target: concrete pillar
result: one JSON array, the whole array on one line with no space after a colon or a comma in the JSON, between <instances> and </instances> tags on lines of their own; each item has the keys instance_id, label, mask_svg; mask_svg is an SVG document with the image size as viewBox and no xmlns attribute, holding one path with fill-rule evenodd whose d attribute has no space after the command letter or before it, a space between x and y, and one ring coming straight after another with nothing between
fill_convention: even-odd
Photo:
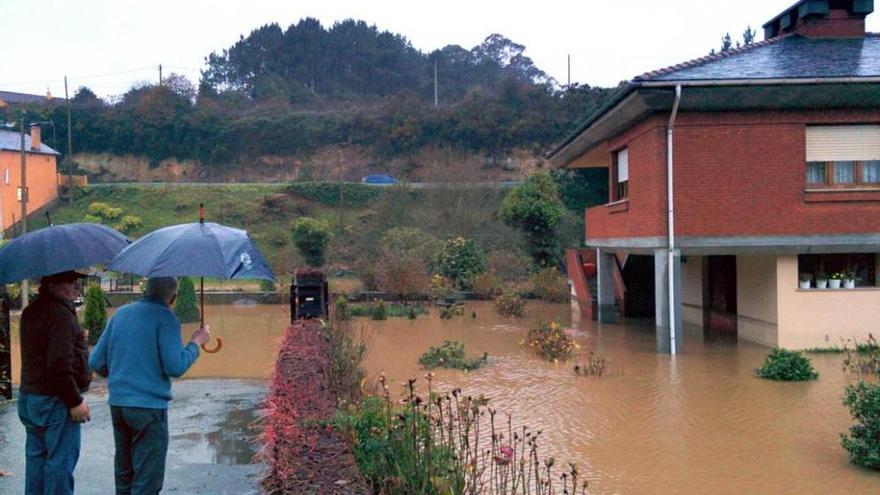
<instances>
[{"instance_id":1,"label":"concrete pillar","mask_svg":"<svg viewBox=\"0 0 880 495\"><path fill-rule=\"evenodd\" d=\"M657 350L662 353L671 353L671 344L669 310L670 306L668 274L670 269L667 249L659 249L654 251L655 283L655 307ZM681 268L680 251L674 250L672 268L674 276L673 288L676 352L680 352L682 345L681 277Z\"/></svg>"},{"instance_id":2,"label":"concrete pillar","mask_svg":"<svg viewBox=\"0 0 880 495\"><path fill-rule=\"evenodd\" d=\"M613 272L616 268L616 260L613 253L605 252L597 249L597 281L599 322L612 324L619 322L619 311L615 304L615 298Z\"/></svg>"}]
</instances>

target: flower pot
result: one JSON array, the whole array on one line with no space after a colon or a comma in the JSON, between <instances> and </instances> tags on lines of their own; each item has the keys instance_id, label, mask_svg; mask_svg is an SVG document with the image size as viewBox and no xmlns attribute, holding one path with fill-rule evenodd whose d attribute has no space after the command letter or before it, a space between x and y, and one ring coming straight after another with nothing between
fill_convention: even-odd
<instances>
[{"instance_id":1,"label":"flower pot","mask_svg":"<svg viewBox=\"0 0 880 495\"><path fill-rule=\"evenodd\" d=\"M805 281L800 281L799 284L800 289L810 289L811 287L811 281L807 280Z\"/></svg>"},{"instance_id":2,"label":"flower pot","mask_svg":"<svg viewBox=\"0 0 880 495\"><path fill-rule=\"evenodd\" d=\"M843 287L846 289L854 289L855 287L855 280L853 279L848 279L843 281Z\"/></svg>"},{"instance_id":3,"label":"flower pot","mask_svg":"<svg viewBox=\"0 0 880 495\"><path fill-rule=\"evenodd\" d=\"M841 282L843 282L839 279L829 279L828 282L828 287L832 289L840 289L841 287Z\"/></svg>"},{"instance_id":4,"label":"flower pot","mask_svg":"<svg viewBox=\"0 0 880 495\"><path fill-rule=\"evenodd\" d=\"M817 286L816 287L820 289L824 289L827 288L828 281L825 279L817 279L816 284L817 282Z\"/></svg>"}]
</instances>

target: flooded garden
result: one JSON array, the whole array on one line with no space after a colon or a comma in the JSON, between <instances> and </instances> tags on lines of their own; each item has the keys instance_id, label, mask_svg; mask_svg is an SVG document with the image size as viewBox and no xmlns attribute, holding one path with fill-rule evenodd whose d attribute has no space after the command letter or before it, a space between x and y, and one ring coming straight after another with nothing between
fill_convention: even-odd
<instances>
[{"instance_id":1,"label":"flooded garden","mask_svg":"<svg viewBox=\"0 0 880 495\"><path fill-rule=\"evenodd\" d=\"M754 373L770 349L741 341L707 338L694 328L687 332L684 352L674 359L656 352L652 322L603 325L590 321L572 323L569 305L529 302L523 318L499 317L490 302L467 302L462 315L442 320L436 307L416 319L392 318L381 321L355 317L353 326L365 328L368 339L365 390L376 390L382 372L393 396L402 395L409 379L417 379L415 387L427 387L419 357L430 348L451 340L462 343L469 357L488 355L486 364L472 371L436 369L432 384L437 391L461 390L462 395L486 396L505 424L509 413L513 426L542 431L540 454L554 459L559 466L577 465L581 479L588 479L590 493L879 493L880 480L875 473L850 464L838 436L853 424L848 411L841 403L844 387L852 378L842 371L840 354L809 354L820 379L810 382L784 383L758 379ZM203 355L184 380L176 385L176 395L202 381L211 385L171 404L180 417L172 419L172 429L185 427L201 406L197 396L218 393L223 407L215 426L198 433L173 436L169 466L175 465L175 452L180 453L177 470L191 463L247 467L254 491L258 488L257 465L249 466L257 449L250 423L259 416L260 399L273 368L279 343L290 320L287 305L218 305L208 307L213 333L224 338L224 351L215 355ZM559 321L577 345L571 361L550 362L533 355L521 342L528 329L548 321ZM602 376L586 376L573 370L576 365L587 369L591 352L605 359ZM83 465L90 465L89 430L84 430ZM19 428L8 417L2 431ZM18 358L14 332L13 357ZM95 403L93 412L105 409Z\"/></svg>"}]
</instances>

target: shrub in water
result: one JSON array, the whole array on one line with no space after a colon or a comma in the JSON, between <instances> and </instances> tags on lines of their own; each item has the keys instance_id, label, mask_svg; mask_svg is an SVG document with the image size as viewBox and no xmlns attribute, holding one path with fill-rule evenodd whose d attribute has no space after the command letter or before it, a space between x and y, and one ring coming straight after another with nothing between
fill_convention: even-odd
<instances>
[{"instance_id":1,"label":"shrub in water","mask_svg":"<svg viewBox=\"0 0 880 495\"><path fill-rule=\"evenodd\" d=\"M515 292L508 290L503 293L495 299L494 304L496 310L500 315L510 317L520 317L524 315L525 300L518 296Z\"/></svg>"},{"instance_id":2,"label":"shrub in water","mask_svg":"<svg viewBox=\"0 0 880 495\"><path fill-rule=\"evenodd\" d=\"M492 299L499 295L503 292L503 286L501 281L494 273L486 272L479 275L474 279L473 290L481 299Z\"/></svg>"},{"instance_id":3,"label":"shrub in water","mask_svg":"<svg viewBox=\"0 0 880 495\"><path fill-rule=\"evenodd\" d=\"M438 367L468 370L474 370L486 363L489 354L485 353L482 358L467 358L465 352L464 346L461 342L447 340L441 345L436 347L432 347L420 357L419 362L422 366L430 369Z\"/></svg>"},{"instance_id":4,"label":"shrub in water","mask_svg":"<svg viewBox=\"0 0 880 495\"><path fill-rule=\"evenodd\" d=\"M88 289L86 294L84 322L85 329L89 332L88 342L93 345L96 344L102 333L107 321L107 305L105 295L102 289L97 285L91 285Z\"/></svg>"},{"instance_id":5,"label":"shrub in water","mask_svg":"<svg viewBox=\"0 0 880 495\"><path fill-rule=\"evenodd\" d=\"M567 335L561 325L555 321L549 324L543 324L536 328L531 329L521 343L528 346L531 349L539 356L548 360L561 360L568 359L573 351L577 346L571 337Z\"/></svg>"},{"instance_id":6,"label":"shrub in water","mask_svg":"<svg viewBox=\"0 0 880 495\"><path fill-rule=\"evenodd\" d=\"M768 355L763 364L757 371L759 377L779 381L805 381L817 379L818 374L813 368L809 360L802 353L783 349L775 349Z\"/></svg>"},{"instance_id":7,"label":"shrub in water","mask_svg":"<svg viewBox=\"0 0 880 495\"><path fill-rule=\"evenodd\" d=\"M384 302L380 301L377 305L373 307L371 314L371 320L387 320L387 311Z\"/></svg>"},{"instance_id":8,"label":"shrub in water","mask_svg":"<svg viewBox=\"0 0 880 495\"><path fill-rule=\"evenodd\" d=\"M188 323L200 321L200 311L196 301L195 288L192 279L188 277L181 277L179 281L179 285L177 297L174 308L174 311L181 323Z\"/></svg>"},{"instance_id":9,"label":"shrub in water","mask_svg":"<svg viewBox=\"0 0 880 495\"><path fill-rule=\"evenodd\" d=\"M841 434L841 443L848 452L852 463L871 469L880 470L880 384L861 381L858 384L847 386L843 403L849 410L856 424L850 428L849 435Z\"/></svg>"},{"instance_id":10,"label":"shrub in water","mask_svg":"<svg viewBox=\"0 0 880 495\"><path fill-rule=\"evenodd\" d=\"M534 293L538 299L550 302L559 303L569 302L570 296L570 290L566 278L554 267L548 267L537 271L531 278Z\"/></svg>"}]
</instances>

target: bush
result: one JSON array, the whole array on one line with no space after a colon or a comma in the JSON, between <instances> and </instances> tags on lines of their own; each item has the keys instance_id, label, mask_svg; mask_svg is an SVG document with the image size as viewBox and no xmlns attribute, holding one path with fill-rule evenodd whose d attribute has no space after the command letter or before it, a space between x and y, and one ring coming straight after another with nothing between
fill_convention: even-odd
<instances>
[{"instance_id":1,"label":"bush","mask_svg":"<svg viewBox=\"0 0 880 495\"><path fill-rule=\"evenodd\" d=\"M494 304L497 313L503 316L510 317L520 317L524 315L525 300L514 292L507 290L495 299Z\"/></svg>"},{"instance_id":2,"label":"bush","mask_svg":"<svg viewBox=\"0 0 880 495\"><path fill-rule=\"evenodd\" d=\"M492 272L486 272L479 275L474 279L473 290L481 299L493 299L504 291L501 280Z\"/></svg>"},{"instance_id":3,"label":"bush","mask_svg":"<svg viewBox=\"0 0 880 495\"><path fill-rule=\"evenodd\" d=\"M387 320L387 311L385 305L383 301L379 301L377 305L373 307L370 317L373 320Z\"/></svg>"},{"instance_id":4,"label":"bush","mask_svg":"<svg viewBox=\"0 0 880 495\"><path fill-rule=\"evenodd\" d=\"M179 281L179 285L176 302L175 301L174 311L181 323L188 323L197 322L201 320L200 310L196 300L195 288L193 280L188 277L181 277Z\"/></svg>"},{"instance_id":5,"label":"bush","mask_svg":"<svg viewBox=\"0 0 880 495\"><path fill-rule=\"evenodd\" d=\"M461 342L447 340L441 345L437 347L432 347L420 357L419 363L426 368L431 369L438 367L466 370L473 370L478 368L487 362L488 354L485 352L482 358L467 358L465 352L464 346Z\"/></svg>"},{"instance_id":6,"label":"bush","mask_svg":"<svg viewBox=\"0 0 880 495\"><path fill-rule=\"evenodd\" d=\"M395 303L386 304L383 302L368 304L357 304L347 303L347 313L348 317L371 317L376 312L379 305L383 306L386 318L403 317L410 318L411 315L420 315L427 314L428 310L424 306L412 304L408 305Z\"/></svg>"},{"instance_id":7,"label":"bush","mask_svg":"<svg viewBox=\"0 0 880 495\"><path fill-rule=\"evenodd\" d=\"M292 234L293 240L298 250L308 265L314 267L319 267L324 265L326 248L330 233L330 226L326 221L307 217L301 217L293 224Z\"/></svg>"},{"instance_id":8,"label":"bush","mask_svg":"<svg viewBox=\"0 0 880 495\"><path fill-rule=\"evenodd\" d=\"M499 214L505 224L520 230L525 238L527 251L538 267L552 266L559 256L560 250L556 230L564 214L564 210L555 181L549 174L540 173L531 176L522 184L513 189L503 200Z\"/></svg>"},{"instance_id":9,"label":"bush","mask_svg":"<svg viewBox=\"0 0 880 495\"><path fill-rule=\"evenodd\" d=\"M531 265L531 259L523 253L517 250L505 250L503 251L492 251L487 256L487 271L492 273L499 277L503 282L518 282L528 278Z\"/></svg>"},{"instance_id":10,"label":"bush","mask_svg":"<svg viewBox=\"0 0 880 495\"><path fill-rule=\"evenodd\" d=\"M549 324L543 324L536 328L530 330L525 338L521 343L525 344L539 356L545 359L554 361L568 359L573 351L577 346L571 337L567 335L561 325L555 321Z\"/></svg>"},{"instance_id":11,"label":"bush","mask_svg":"<svg viewBox=\"0 0 880 495\"><path fill-rule=\"evenodd\" d=\"M849 435L841 434L841 444L848 451L851 462L857 465L876 470L880 470L880 384L861 381L854 385L847 386L843 403L848 408L856 424L850 428Z\"/></svg>"},{"instance_id":12,"label":"bush","mask_svg":"<svg viewBox=\"0 0 880 495\"><path fill-rule=\"evenodd\" d=\"M334 319L338 321L344 321L350 319L349 308L349 304L347 299L344 295L340 295L335 299L334 306Z\"/></svg>"},{"instance_id":13,"label":"bush","mask_svg":"<svg viewBox=\"0 0 880 495\"><path fill-rule=\"evenodd\" d=\"M466 239L460 236L448 240L441 247L436 258L436 265L437 273L454 281L456 286L460 290L470 290L477 275L483 272L485 268L484 253L472 239Z\"/></svg>"},{"instance_id":14,"label":"bush","mask_svg":"<svg viewBox=\"0 0 880 495\"><path fill-rule=\"evenodd\" d=\"M347 207L357 207L364 206L376 199L383 193L379 188L361 184L326 182L298 182L291 184L286 188L288 192L325 205L336 206L340 205L340 189L342 189L342 202Z\"/></svg>"},{"instance_id":15,"label":"bush","mask_svg":"<svg viewBox=\"0 0 880 495\"><path fill-rule=\"evenodd\" d=\"M443 307L442 307L439 315L441 320L448 320L453 318L457 316L464 316L464 305L460 302L456 302Z\"/></svg>"},{"instance_id":16,"label":"bush","mask_svg":"<svg viewBox=\"0 0 880 495\"><path fill-rule=\"evenodd\" d=\"M89 333L88 342L93 345L97 343L107 323L107 302L103 291L99 285L91 285L87 290L86 295L84 320L83 324Z\"/></svg>"},{"instance_id":17,"label":"bush","mask_svg":"<svg viewBox=\"0 0 880 495\"><path fill-rule=\"evenodd\" d=\"M130 235L142 226L142 221L140 217L133 215L125 215L118 224L115 225L115 229L122 233L126 235Z\"/></svg>"},{"instance_id":18,"label":"bush","mask_svg":"<svg viewBox=\"0 0 880 495\"><path fill-rule=\"evenodd\" d=\"M570 301L570 290L568 286L567 280L555 267L549 267L538 270L531 278L532 286L536 297L541 300L556 303L562 303Z\"/></svg>"},{"instance_id":19,"label":"bush","mask_svg":"<svg viewBox=\"0 0 880 495\"><path fill-rule=\"evenodd\" d=\"M87 215L93 219L98 219L98 223L104 223L118 219L122 214L123 209L110 206L109 204L102 202L93 202L88 206Z\"/></svg>"},{"instance_id":20,"label":"bush","mask_svg":"<svg viewBox=\"0 0 880 495\"><path fill-rule=\"evenodd\" d=\"M259 282L259 290L262 292L276 292L277 288L274 282L270 280L261 279Z\"/></svg>"},{"instance_id":21,"label":"bush","mask_svg":"<svg viewBox=\"0 0 880 495\"><path fill-rule=\"evenodd\" d=\"M779 381L805 381L817 379L818 374L813 368L809 360L800 352L791 351L783 349L774 349L767 357L762 366L756 371L759 377Z\"/></svg>"}]
</instances>

